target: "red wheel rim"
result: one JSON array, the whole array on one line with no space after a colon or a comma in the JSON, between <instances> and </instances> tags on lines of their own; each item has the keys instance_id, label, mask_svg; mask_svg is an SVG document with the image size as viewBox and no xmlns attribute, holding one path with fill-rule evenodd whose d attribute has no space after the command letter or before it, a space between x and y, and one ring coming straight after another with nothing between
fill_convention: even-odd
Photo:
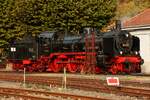
<instances>
[{"instance_id":1,"label":"red wheel rim","mask_svg":"<svg viewBox=\"0 0 150 100\"><path fill-rule=\"evenodd\" d=\"M112 74L117 74L117 69L115 64L111 66L110 71Z\"/></svg>"},{"instance_id":2,"label":"red wheel rim","mask_svg":"<svg viewBox=\"0 0 150 100\"><path fill-rule=\"evenodd\" d=\"M57 63L61 60L57 59L55 59L53 63L52 70L54 72L58 72L62 69L61 68L60 64Z\"/></svg>"},{"instance_id":3,"label":"red wheel rim","mask_svg":"<svg viewBox=\"0 0 150 100\"><path fill-rule=\"evenodd\" d=\"M80 64L79 67L79 71L80 73L84 72L85 65L84 64Z\"/></svg>"},{"instance_id":4,"label":"red wheel rim","mask_svg":"<svg viewBox=\"0 0 150 100\"><path fill-rule=\"evenodd\" d=\"M77 72L78 69L76 64L70 63L71 64L67 64L67 69L68 67L69 72L73 73Z\"/></svg>"},{"instance_id":5,"label":"red wheel rim","mask_svg":"<svg viewBox=\"0 0 150 100\"><path fill-rule=\"evenodd\" d=\"M117 74L117 70L112 68L111 71L112 74Z\"/></svg>"},{"instance_id":6,"label":"red wheel rim","mask_svg":"<svg viewBox=\"0 0 150 100\"><path fill-rule=\"evenodd\" d=\"M43 72L44 70L44 68L42 68L38 69L39 72Z\"/></svg>"},{"instance_id":7,"label":"red wheel rim","mask_svg":"<svg viewBox=\"0 0 150 100\"><path fill-rule=\"evenodd\" d=\"M39 72L43 72L45 70L46 66L42 63L40 63L37 67Z\"/></svg>"},{"instance_id":8,"label":"red wheel rim","mask_svg":"<svg viewBox=\"0 0 150 100\"><path fill-rule=\"evenodd\" d=\"M102 71L100 67L96 67L95 69L95 73L101 73Z\"/></svg>"},{"instance_id":9,"label":"red wheel rim","mask_svg":"<svg viewBox=\"0 0 150 100\"><path fill-rule=\"evenodd\" d=\"M29 72L33 72L34 70L31 66L29 69Z\"/></svg>"}]
</instances>

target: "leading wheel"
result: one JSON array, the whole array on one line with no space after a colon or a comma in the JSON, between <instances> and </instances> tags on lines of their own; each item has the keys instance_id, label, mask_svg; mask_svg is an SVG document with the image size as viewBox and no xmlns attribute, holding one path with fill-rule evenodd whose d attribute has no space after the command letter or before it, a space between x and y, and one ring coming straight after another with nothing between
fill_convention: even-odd
<instances>
[{"instance_id":1,"label":"leading wheel","mask_svg":"<svg viewBox=\"0 0 150 100\"><path fill-rule=\"evenodd\" d=\"M60 72L61 68L61 64L58 63L62 60L58 59L55 59L53 62L52 68L51 68L53 72Z\"/></svg>"}]
</instances>

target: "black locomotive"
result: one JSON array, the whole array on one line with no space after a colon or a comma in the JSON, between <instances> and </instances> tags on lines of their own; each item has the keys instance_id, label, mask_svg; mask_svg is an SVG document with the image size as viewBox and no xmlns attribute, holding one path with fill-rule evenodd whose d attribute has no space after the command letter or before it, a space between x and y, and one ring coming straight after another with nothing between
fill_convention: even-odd
<instances>
[{"instance_id":1,"label":"black locomotive","mask_svg":"<svg viewBox=\"0 0 150 100\"><path fill-rule=\"evenodd\" d=\"M9 59L13 65L13 69L16 70L22 70L25 66L27 70L31 72L34 71L41 71L60 72L64 67L70 72L80 72L84 71L87 66L87 62L91 64L93 64L89 66L93 66L94 70L96 73L105 72L109 72L113 74L121 73L125 73L140 72L141 70L141 65L143 61L141 58L139 51L140 51L140 41L138 37L131 35L128 31L120 30L115 30L108 32L106 32L102 33L96 30L88 28L83 31L82 31L81 35L71 35L69 36L61 34L61 32L48 32L50 31L43 32L36 37L29 36L29 35L24 38L20 41L15 41L9 45L10 49L8 60Z\"/></svg>"}]
</instances>

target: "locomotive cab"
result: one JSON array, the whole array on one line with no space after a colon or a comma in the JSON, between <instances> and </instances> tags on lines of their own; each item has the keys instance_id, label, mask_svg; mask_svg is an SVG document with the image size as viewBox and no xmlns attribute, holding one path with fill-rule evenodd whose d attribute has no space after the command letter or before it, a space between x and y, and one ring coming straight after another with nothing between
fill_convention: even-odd
<instances>
[{"instance_id":1,"label":"locomotive cab","mask_svg":"<svg viewBox=\"0 0 150 100\"><path fill-rule=\"evenodd\" d=\"M12 42L9 46L9 52L8 59L12 60L10 59L22 60L26 58L31 60L35 60L36 58L36 48L35 50L36 46L36 43L34 42L36 42L34 38L32 36L28 35L29 36L23 36L25 37L21 40L17 40Z\"/></svg>"}]
</instances>

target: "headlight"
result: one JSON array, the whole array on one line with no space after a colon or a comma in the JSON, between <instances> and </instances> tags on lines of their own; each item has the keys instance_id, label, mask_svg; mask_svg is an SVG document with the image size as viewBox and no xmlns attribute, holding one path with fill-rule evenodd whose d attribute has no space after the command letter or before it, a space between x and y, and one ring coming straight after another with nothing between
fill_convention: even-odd
<instances>
[{"instance_id":1,"label":"headlight","mask_svg":"<svg viewBox=\"0 0 150 100\"><path fill-rule=\"evenodd\" d=\"M123 52L122 51L119 52L122 56Z\"/></svg>"},{"instance_id":2,"label":"headlight","mask_svg":"<svg viewBox=\"0 0 150 100\"><path fill-rule=\"evenodd\" d=\"M126 34L124 35L127 37L130 35Z\"/></svg>"},{"instance_id":3,"label":"headlight","mask_svg":"<svg viewBox=\"0 0 150 100\"><path fill-rule=\"evenodd\" d=\"M139 52L135 51L135 54L138 55L138 53Z\"/></svg>"}]
</instances>

